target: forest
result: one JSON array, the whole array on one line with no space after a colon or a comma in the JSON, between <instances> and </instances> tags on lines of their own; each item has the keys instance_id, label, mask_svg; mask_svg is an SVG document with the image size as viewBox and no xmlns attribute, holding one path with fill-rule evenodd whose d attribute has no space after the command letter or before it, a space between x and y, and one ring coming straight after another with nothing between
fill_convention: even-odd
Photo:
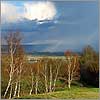
<instances>
[{"instance_id":1,"label":"forest","mask_svg":"<svg viewBox=\"0 0 100 100\"><path fill-rule=\"evenodd\" d=\"M63 57L62 58L56 57L56 58L45 56L32 62L31 60L31 62L27 60L27 55L21 44L22 38L20 35L21 34L20 32L16 32L14 33L10 32L3 38L6 40L7 46L7 53L2 53L2 49L1 52L1 96L4 100L4 98L10 98L8 99L15 98L35 98L33 99L40 98L98 98L99 94L99 54L92 46L88 45L84 47L80 55L71 50L68 50L67 47Z\"/></svg>"}]
</instances>

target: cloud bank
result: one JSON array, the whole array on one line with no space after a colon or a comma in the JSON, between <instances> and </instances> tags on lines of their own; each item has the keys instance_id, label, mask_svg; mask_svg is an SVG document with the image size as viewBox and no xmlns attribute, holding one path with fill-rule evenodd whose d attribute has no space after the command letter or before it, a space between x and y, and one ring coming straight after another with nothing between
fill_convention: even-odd
<instances>
[{"instance_id":1,"label":"cloud bank","mask_svg":"<svg viewBox=\"0 0 100 100\"><path fill-rule=\"evenodd\" d=\"M55 5L51 2L45 1L47 2L39 2L41 1L30 4L30 2L28 5L28 3L24 5L25 9L25 16L27 19L40 21L43 20L53 20L56 14L56 10Z\"/></svg>"},{"instance_id":2,"label":"cloud bank","mask_svg":"<svg viewBox=\"0 0 100 100\"><path fill-rule=\"evenodd\" d=\"M39 21L49 20L53 20L55 17L57 12L55 6L52 2L46 1L34 1L30 3L28 2L24 4L22 4L24 5L20 7L17 5L12 4L14 3L2 2L1 3L1 17L2 23L7 22L7 23L10 22L16 22L26 18L26 19L30 20L34 20L41 24L46 22L41 22Z\"/></svg>"},{"instance_id":3,"label":"cloud bank","mask_svg":"<svg viewBox=\"0 0 100 100\"><path fill-rule=\"evenodd\" d=\"M14 31L19 30L23 34L24 38L22 42L23 43L31 44L35 45L35 48L39 47L41 47L36 50L53 51L59 51L59 50L63 51L66 49L70 49L79 51L80 50L86 45L89 44L94 46L98 51L98 7L96 3L78 3L59 2L55 3L48 1L44 1L34 0L36 1L21 2L18 1L10 2L5 1L1 3L2 8L1 11L2 16L1 20L7 22L3 24L2 25L2 36L5 36L6 33L11 30ZM13 23L6 23L8 22L15 22ZM56 6L58 8L55 8L55 4ZM22 19L24 20L20 21L18 21ZM56 14L57 12L57 16L56 18Z\"/></svg>"}]
</instances>

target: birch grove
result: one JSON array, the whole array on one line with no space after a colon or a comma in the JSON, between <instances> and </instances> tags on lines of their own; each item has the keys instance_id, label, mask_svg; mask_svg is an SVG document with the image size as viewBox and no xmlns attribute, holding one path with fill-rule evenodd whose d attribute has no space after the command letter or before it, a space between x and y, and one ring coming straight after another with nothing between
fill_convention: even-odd
<instances>
[{"instance_id":1,"label":"birch grove","mask_svg":"<svg viewBox=\"0 0 100 100\"><path fill-rule=\"evenodd\" d=\"M46 58L45 60L44 58L44 62L42 75L44 76L44 80L45 88L46 93L49 92L55 91L56 82L58 77L60 66L61 68L62 61L57 59L55 60L50 59Z\"/></svg>"},{"instance_id":2,"label":"birch grove","mask_svg":"<svg viewBox=\"0 0 100 100\"><path fill-rule=\"evenodd\" d=\"M81 70L84 71L84 73L81 73L85 75L85 71L88 69L89 72L93 72L96 75L98 74L98 56L97 56L94 51L88 51L87 50L89 49L87 49L83 52L85 52L84 56L80 59L80 56L75 53L71 51L67 51L65 52L65 56L61 57L48 57L50 56L36 57L32 56L34 59L28 61L27 59L27 55L25 54L22 46L20 42L21 42L21 39L19 35L18 34L20 33L11 33L9 34L8 34L6 38L5 38L7 42L7 50L8 50L7 54L5 54L3 59L2 60L3 67L2 68L2 76L5 78L1 81L4 83L5 83L7 84L3 84L2 97L6 99L18 98L21 98L25 94L32 95L30 96L41 94L43 93L47 95L51 92L54 92L62 88L68 87L68 89L69 91L71 87L74 83L75 84L82 86L83 86L82 84L77 84L78 83L80 79L80 65L82 63L84 70L82 68ZM93 61L91 65L89 61ZM94 61L92 60L94 59L97 61ZM98 79L96 78L97 80L98 83ZM90 54L89 55L89 56L86 55ZM86 67L88 68L86 70ZM92 53L93 52L94 52L94 54ZM94 56L95 58L93 58ZM88 64L87 62L88 60ZM88 65L86 66L84 65ZM90 64L91 66L89 66ZM91 58L88 58L89 57ZM81 62L80 61L81 59ZM87 79L87 76L86 77ZM6 79L6 82L5 81Z\"/></svg>"},{"instance_id":3,"label":"birch grove","mask_svg":"<svg viewBox=\"0 0 100 100\"><path fill-rule=\"evenodd\" d=\"M8 84L5 91L4 96L5 98L9 90L10 92L9 97L10 98L11 98L14 96L15 97L18 89L18 97L20 93L20 78L18 77L21 77L22 66L23 64L23 59L24 57L22 48L20 44L21 39L20 34L21 33L18 32L14 33L9 33L5 38L7 42L8 50L8 54L11 56L9 57L10 61L9 64L10 62L10 64L9 79ZM14 84L15 86L14 93L11 92L13 92L12 88ZM16 80L15 78L16 76ZM10 87L10 90L9 89ZM13 96L12 95L13 93Z\"/></svg>"},{"instance_id":4,"label":"birch grove","mask_svg":"<svg viewBox=\"0 0 100 100\"><path fill-rule=\"evenodd\" d=\"M65 58L63 59L55 58L54 60L51 56L51 58L42 57L44 58L33 60L32 62L28 62L22 46L21 43L21 38L19 33L11 33L7 35L6 39L8 46L9 64L7 71L9 76L9 78L8 83L4 92L4 98L9 98L9 99L13 98L20 97L24 91L23 92L22 85L25 84L26 86L26 82L29 83L28 88L29 86L28 93L29 95L43 93L53 92L56 90L57 86L57 82L63 79L63 81L69 83L67 84L69 89L71 88L72 81L77 80L78 77L79 79L79 70L80 72L79 63L78 55L69 51L65 52ZM25 81L24 83L23 81L23 76ZM30 78L30 79L28 78L29 76ZM63 72L62 70L63 67Z\"/></svg>"}]
</instances>

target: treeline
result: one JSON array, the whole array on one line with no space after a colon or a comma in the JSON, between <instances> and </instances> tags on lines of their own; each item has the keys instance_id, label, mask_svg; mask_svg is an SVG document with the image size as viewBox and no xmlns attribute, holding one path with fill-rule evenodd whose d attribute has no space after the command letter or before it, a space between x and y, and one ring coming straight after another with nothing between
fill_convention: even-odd
<instances>
[{"instance_id":1,"label":"treeline","mask_svg":"<svg viewBox=\"0 0 100 100\"><path fill-rule=\"evenodd\" d=\"M79 55L71 51L66 51L65 54L65 59L56 59L44 57L44 58L39 59L35 62L28 62L22 46L21 45L21 40L20 33L16 32L18 33L9 33L5 38L5 39L7 42L8 46L8 50L9 54L5 55L2 55L1 62L2 67L1 68L1 73L2 77L1 82L2 98L14 98L19 97L23 95L29 95L33 94L46 93L55 91L57 87L63 87L67 85L69 89L71 88L71 84L75 81L79 81L84 84L79 86L82 86L91 85L99 87L99 58L97 53L89 46L85 47L82 53L82 55ZM57 84L57 82L61 82L61 85Z\"/></svg>"}]
</instances>

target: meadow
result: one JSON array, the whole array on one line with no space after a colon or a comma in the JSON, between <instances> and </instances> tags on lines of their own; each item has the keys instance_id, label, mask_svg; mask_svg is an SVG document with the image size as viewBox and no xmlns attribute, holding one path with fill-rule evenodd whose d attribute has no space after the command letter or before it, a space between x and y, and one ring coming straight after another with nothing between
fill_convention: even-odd
<instances>
[{"instance_id":1,"label":"meadow","mask_svg":"<svg viewBox=\"0 0 100 100\"><path fill-rule=\"evenodd\" d=\"M69 91L68 87L62 88L57 89L55 92L47 93L40 94L34 95L34 94L30 96L31 95L27 95L19 97L19 99L98 99L99 97L99 88L91 87L86 87L72 86L72 87Z\"/></svg>"}]
</instances>

